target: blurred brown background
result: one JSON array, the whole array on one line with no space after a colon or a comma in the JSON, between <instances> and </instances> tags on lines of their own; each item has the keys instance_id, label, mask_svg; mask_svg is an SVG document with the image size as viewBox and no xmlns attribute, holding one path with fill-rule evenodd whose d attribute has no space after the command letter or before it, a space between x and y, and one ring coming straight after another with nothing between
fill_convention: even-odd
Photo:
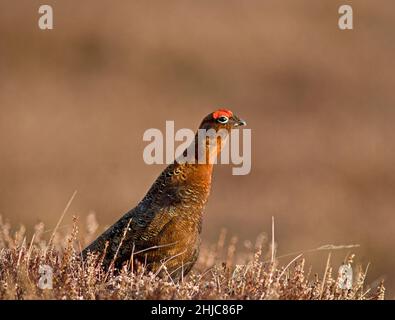
<instances>
[{"instance_id":1,"label":"blurred brown background","mask_svg":"<svg viewBox=\"0 0 395 320\"><path fill-rule=\"evenodd\" d=\"M394 102L395 10L393 1L276 0L124 1L45 1L54 7L54 31L42 31L37 27L39 0L1 0L0 6L0 214L14 225L24 224L30 227L41 220L53 228L74 189L79 191L64 223L68 224L73 213L83 218L93 209L101 225L109 225L139 201L164 166L147 166L142 159L144 131L149 128L164 128L165 120L176 120L176 128L196 128L202 117L219 106L227 106L247 121L253 132L252 173L246 176L231 176L231 166L218 166L204 222L204 242L216 241L222 226L242 240L253 240L261 231L270 234L272 215L276 220L276 237L279 255L329 244L360 244L362 248L356 250L358 262L366 265L370 260L369 282L385 276L391 299L395 292L395 257L392 246L395 241ZM353 4L355 30L339 31L337 24L340 4ZM327 252L306 254L314 272L323 273ZM334 259L340 262L348 252L333 252Z\"/></svg>"}]
</instances>

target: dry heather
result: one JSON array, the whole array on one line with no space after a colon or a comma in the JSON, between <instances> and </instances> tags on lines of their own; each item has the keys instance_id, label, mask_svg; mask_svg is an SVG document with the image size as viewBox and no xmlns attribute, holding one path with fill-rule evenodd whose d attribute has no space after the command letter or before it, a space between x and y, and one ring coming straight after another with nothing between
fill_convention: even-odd
<instances>
[{"instance_id":1,"label":"dry heather","mask_svg":"<svg viewBox=\"0 0 395 320\"><path fill-rule=\"evenodd\" d=\"M56 227L48 241L44 240L45 233L43 223L36 226L34 234L27 240L26 230L22 227L11 236L11 226L0 219L0 299L300 299L384 299L384 287L382 282L377 288L367 289L364 284L367 270L360 268L354 275L353 289L347 290L338 289L337 267L335 273L330 265L330 254L327 263L327 268L322 278L305 272L305 262L300 253L287 265L282 267L274 257L274 250L269 250L267 259L263 254L263 241L258 240L255 246L251 245L251 252L245 255L243 264L234 264L236 250L235 237L225 246L225 233L221 233L218 243L211 248L202 250L198 263L190 274L179 283L174 283L170 276L166 279L158 279L155 274L145 272L143 266L135 267L132 262L119 271L101 269L100 257L90 255L87 260L82 262L79 255L81 246L91 240L97 228L95 218L90 214L85 237L80 237L76 218L68 235L62 235ZM44 265L50 266L53 270L53 289L40 289L38 285L41 276L39 267ZM353 264L353 254L344 263ZM320 248L317 250L339 249L330 246Z\"/></svg>"}]
</instances>

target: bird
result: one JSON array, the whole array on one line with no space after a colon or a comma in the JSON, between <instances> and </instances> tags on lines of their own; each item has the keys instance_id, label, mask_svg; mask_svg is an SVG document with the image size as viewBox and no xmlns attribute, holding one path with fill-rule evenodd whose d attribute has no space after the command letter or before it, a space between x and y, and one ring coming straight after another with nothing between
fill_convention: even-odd
<instances>
[{"instance_id":1,"label":"bird","mask_svg":"<svg viewBox=\"0 0 395 320\"><path fill-rule=\"evenodd\" d=\"M198 131L214 129L214 132L225 132L227 136L209 135L202 139L196 134L191 144L181 155L185 156L192 150L193 161L181 161L177 158L163 170L141 201L104 232L81 252L82 257L86 259L89 254L101 255L101 263L104 268L120 268L126 264L130 265L135 262L161 277L168 276L177 281L189 273L198 258L201 239L203 212L209 196L212 182L213 162L207 158L214 153L219 156L222 145L218 139L226 139L231 130L247 124L228 109L221 108L209 114L202 120ZM203 149L207 161L199 161Z\"/></svg>"}]
</instances>

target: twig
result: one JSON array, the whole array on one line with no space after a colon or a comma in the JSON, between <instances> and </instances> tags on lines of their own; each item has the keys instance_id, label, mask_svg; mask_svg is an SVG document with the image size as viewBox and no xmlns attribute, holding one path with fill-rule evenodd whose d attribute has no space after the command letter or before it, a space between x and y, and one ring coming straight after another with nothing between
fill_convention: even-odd
<instances>
[{"instance_id":1,"label":"twig","mask_svg":"<svg viewBox=\"0 0 395 320\"><path fill-rule=\"evenodd\" d=\"M327 244L314 249L311 249L294 252L282 255L277 257L277 259L284 258L289 256L296 255L303 253L304 254L319 251L336 250L340 250L352 248L357 248L361 246L359 244L341 245L337 245Z\"/></svg>"},{"instance_id":2,"label":"twig","mask_svg":"<svg viewBox=\"0 0 395 320\"><path fill-rule=\"evenodd\" d=\"M329 252L328 257L325 270L324 275L322 282L322 284L320 292L320 300L321 300L323 293L326 279L327 271L329 267L331 255L331 252L330 254Z\"/></svg>"},{"instance_id":3,"label":"twig","mask_svg":"<svg viewBox=\"0 0 395 320\"><path fill-rule=\"evenodd\" d=\"M292 263L299 259L303 254L304 253L301 253L288 263L282 272L279 276L277 280L278 282L282 276L289 267Z\"/></svg>"},{"instance_id":4,"label":"twig","mask_svg":"<svg viewBox=\"0 0 395 320\"><path fill-rule=\"evenodd\" d=\"M274 231L274 216L272 216L272 240L271 257L271 263L275 262L274 261L275 253L275 242L274 238L275 240Z\"/></svg>"},{"instance_id":5,"label":"twig","mask_svg":"<svg viewBox=\"0 0 395 320\"><path fill-rule=\"evenodd\" d=\"M114 255L112 260L110 264L106 275L106 279L110 271L114 265L120 249L126 236L128 230L131 222L134 219L130 218L132 219L129 219L128 223L125 229L124 230L121 240Z\"/></svg>"},{"instance_id":6,"label":"twig","mask_svg":"<svg viewBox=\"0 0 395 320\"><path fill-rule=\"evenodd\" d=\"M47 248L51 246L56 233L64 217L72 203L77 193L77 190L75 190L73 194L67 204L59 220L58 221L57 225L56 225L54 230L50 238ZM47 251L47 249L45 252L45 256Z\"/></svg>"}]
</instances>

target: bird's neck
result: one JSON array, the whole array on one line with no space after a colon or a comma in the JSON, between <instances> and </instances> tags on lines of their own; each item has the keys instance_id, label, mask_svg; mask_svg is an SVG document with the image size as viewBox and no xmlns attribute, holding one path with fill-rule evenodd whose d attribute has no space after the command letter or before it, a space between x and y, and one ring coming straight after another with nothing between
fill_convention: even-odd
<instances>
[{"instance_id":1,"label":"bird's neck","mask_svg":"<svg viewBox=\"0 0 395 320\"><path fill-rule=\"evenodd\" d=\"M221 145L220 137L206 137L199 139L198 134L196 134L194 140L188 148L184 151L183 155L184 159L188 159L186 163L180 162L177 159L175 162L182 167L189 168L193 169L193 171L197 171L196 174L203 177L208 180L211 180L211 176L212 174L214 161L218 158L220 154L222 149L222 144L226 142L223 140Z\"/></svg>"},{"instance_id":2,"label":"bird's neck","mask_svg":"<svg viewBox=\"0 0 395 320\"><path fill-rule=\"evenodd\" d=\"M220 155L223 145L226 143L227 135L223 136L209 136L199 137L199 131L195 136L194 140L188 148L183 152L183 162L176 158L175 164L180 167L189 172L190 178L202 181L204 181L210 185L213 171L213 165L215 161Z\"/></svg>"},{"instance_id":3,"label":"bird's neck","mask_svg":"<svg viewBox=\"0 0 395 320\"><path fill-rule=\"evenodd\" d=\"M189 159L193 160L192 162L199 165L206 165L212 168L213 164L220 154L222 149L223 144L226 142L227 137L204 137L200 139L197 133L194 140L190 146L184 151L183 155L188 157ZM188 152L192 150L194 152ZM190 155L193 154L193 156Z\"/></svg>"}]
</instances>

